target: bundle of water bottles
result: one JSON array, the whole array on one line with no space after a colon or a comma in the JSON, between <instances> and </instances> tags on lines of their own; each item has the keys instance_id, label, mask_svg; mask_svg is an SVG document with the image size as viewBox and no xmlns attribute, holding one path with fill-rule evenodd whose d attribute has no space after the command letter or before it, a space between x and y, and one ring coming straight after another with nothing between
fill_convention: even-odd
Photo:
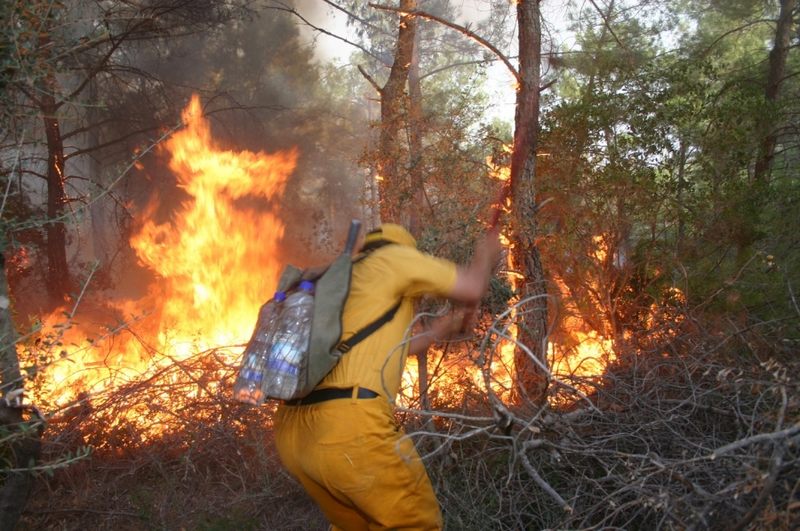
<instances>
[{"instance_id":1,"label":"bundle of water bottles","mask_svg":"<svg viewBox=\"0 0 800 531\"><path fill-rule=\"evenodd\" d=\"M307 281L302 281L297 290L290 293L276 292L273 298L261 307L254 332L244 351L242 363L234 387L234 398L239 401L255 405L263 404L267 398L287 398L293 396L298 389L299 377L303 371L302 363L306 363L305 354L308 350L314 305L314 283Z\"/></svg>"}]
</instances>

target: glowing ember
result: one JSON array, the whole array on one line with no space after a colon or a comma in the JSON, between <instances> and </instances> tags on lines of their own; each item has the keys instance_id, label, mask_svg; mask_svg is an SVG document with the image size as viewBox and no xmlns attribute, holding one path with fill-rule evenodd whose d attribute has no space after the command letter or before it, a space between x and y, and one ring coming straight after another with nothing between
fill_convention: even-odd
<instances>
[{"instance_id":1,"label":"glowing ember","mask_svg":"<svg viewBox=\"0 0 800 531\"><path fill-rule=\"evenodd\" d=\"M223 150L213 140L208 122L202 116L199 99L194 96L182 115L186 127L171 137L164 148L171 154L169 164L186 196L166 222L158 223L152 217L159 205L152 203L141 218L145 220L130 242L141 263L158 275L147 296L140 300L114 303L122 317L118 326L100 328L82 324L86 318L71 319L69 311L54 313L43 322L39 341L20 348L22 357L39 365L52 361L31 391L37 403L57 407L68 403L81 393L94 393L136 378L151 376L164 367L210 348L241 345L250 337L258 309L276 283L280 262L277 246L284 229L277 206L287 179L296 165L297 151L273 153ZM226 351L231 364L238 358L239 347ZM181 399L164 392L164 400Z\"/></svg>"}]
</instances>

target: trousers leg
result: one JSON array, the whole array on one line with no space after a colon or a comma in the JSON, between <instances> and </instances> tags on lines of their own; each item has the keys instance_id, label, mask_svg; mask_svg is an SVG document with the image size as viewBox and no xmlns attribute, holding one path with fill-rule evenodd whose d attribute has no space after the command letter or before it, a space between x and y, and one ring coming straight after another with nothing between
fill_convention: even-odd
<instances>
[{"instance_id":1,"label":"trousers leg","mask_svg":"<svg viewBox=\"0 0 800 531\"><path fill-rule=\"evenodd\" d=\"M276 444L284 465L301 483L335 528L347 531L378 530L437 530L442 528L442 519L437 500L424 466L412 442L396 424L389 403L374 400L333 401L318 405L281 408L276 417Z\"/></svg>"}]
</instances>

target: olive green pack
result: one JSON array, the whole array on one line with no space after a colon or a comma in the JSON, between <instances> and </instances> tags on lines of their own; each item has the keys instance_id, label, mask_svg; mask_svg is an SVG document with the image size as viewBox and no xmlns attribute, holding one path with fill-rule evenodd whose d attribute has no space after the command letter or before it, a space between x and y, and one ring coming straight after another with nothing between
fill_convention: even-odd
<instances>
[{"instance_id":1,"label":"olive green pack","mask_svg":"<svg viewBox=\"0 0 800 531\"><path fill-rule=\"evenodd\" d=\"M360 220L352 220L344 251L325 269L302 269L288 264L283 271L279 280L277 291L290 293L304 280L311 280L314 284L314 307L309 346L300 364L299 381L296 392L290 397L273 397L287 400L301 398L309 394L335 366L346 352L393 318L399 307L399 303L390 309L377 319L343 341L342 316L345 303L349 293L353 262L366 258L365 253L353 260L352 254L361 226Z\"/></svg>"}]
</instances>

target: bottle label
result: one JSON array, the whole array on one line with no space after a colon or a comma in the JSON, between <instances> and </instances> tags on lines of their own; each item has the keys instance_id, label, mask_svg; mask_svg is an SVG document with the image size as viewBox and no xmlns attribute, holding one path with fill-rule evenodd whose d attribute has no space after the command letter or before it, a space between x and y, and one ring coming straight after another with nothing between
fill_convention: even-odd
<instances>
[{"instance_id":1,"label":"bottle label","mask_svg":"<svg viewBox=\"0 0 800 531\"><path fill-rule=\"evenodd\" d=\"M285 360L279 359L270 359L268 365L270 370L276 373L283 374L287 374L295 376L299 373L299 368Z\"/></svg>"},{"instance_id":2,"label":"bottle label","mask_svg":"<svg viewBox=\"0 0 800 531\"><path fill-rule=\"evenodd\" d=\"M260 382L263 378L263 372L259 370L245 368L241 372L241 377L246 380L254 382Z\"/></svg>"}]
</instances>

